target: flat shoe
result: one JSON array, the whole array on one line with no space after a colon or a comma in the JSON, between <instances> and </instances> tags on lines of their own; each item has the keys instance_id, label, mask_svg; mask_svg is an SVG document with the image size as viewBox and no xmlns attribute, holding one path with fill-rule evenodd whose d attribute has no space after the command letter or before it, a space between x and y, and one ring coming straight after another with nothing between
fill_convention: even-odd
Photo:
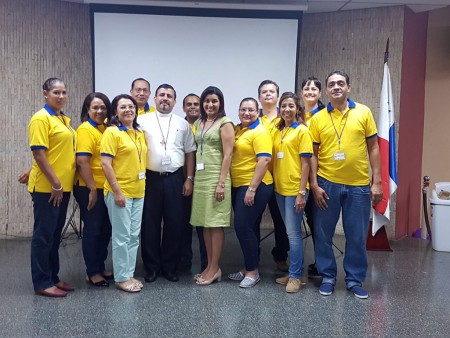
<instances>
[{"instance_id":1,"label":"flat shoe","mask_svg":"<svg viewBox=\"0 0 450 338\"><path fill-rule=\"evenodd\" d=\"M59 289L68 292L74 291L75 289L76 288L72 285L63 281L61 281L54 285Z\"/></svg>"},{"instance_id":2,"label":"flat shoe","mask_svg":"<svg viewBox=\"0 0 450 338\"><path fill-rule=\"evenodd\" d=\"M102 274L103 278L108 281L110 280L114 280L114 274L112 273L110 274Z\"/></svg>"},{"instance_id":3,"label":"flat shoe","mask_svg":"<svg viewBox=\"0 0 450 338\"><path fill-rule=\"evenodd\" d=\"M35 294L40 295L46 297L51 297L55 298L66 297L68 293L58 288L57 288L53 291L49 291L43 290L35 291Z\"/></svg>"},{"instance_id":4,"label":"flat shoe","mask_svg":"<svg viewBox=\"0 0 450 338\"><path fill-rule=\"evenodd\" d=\"M243 279L239 285L242 288L249 288L255 286L260 280L259 274L254 277L256 278L254 278L247 276Z\"/></svg>"},{"instance_id":5,"label":"flat shoe","mask_svg":"<svg viewBox=\"0 0 450 338\"><path fill-rule=\"evenodd\" d=\"M119 283L117 283L115 284L117 289L130 293L136 293L141 291L141 287L140 289L137 284L133 282L125 286L123 284Z\"/></svg>"},{"instance_id":6,"label":"flat shoe","mask_svg":"<svg viewBox=\"0 0 450 338\"><path fill-rule=\"evenodd\" d=\"M86 281L90 283L92 285L98 287L109 287L109 282L104 279L97 282L93 282L91 278L92 277L87 276L86 279Z\"/></svg>"},{"instance_id":7,"label":"flat shoe","mask_svg":"<svg viewBox=\"0 0 450 338\"><path fill-rule=\"evenodd\" d=\"M237 271L239 272L229 274L228 277L228 279L236 281L241 281L245 278L244 274L240 271Z\"/></svg>"}]
</instances>

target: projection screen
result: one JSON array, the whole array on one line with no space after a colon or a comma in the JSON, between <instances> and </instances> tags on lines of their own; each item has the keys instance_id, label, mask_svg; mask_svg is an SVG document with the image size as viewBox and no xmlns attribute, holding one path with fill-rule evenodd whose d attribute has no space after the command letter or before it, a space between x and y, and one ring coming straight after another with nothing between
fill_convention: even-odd
<instances>
[{"instance_id":1,"label":"projection screen","mask_svg":"<svg viewBox=\"0 0 450 338\"><path fill-rule=\"evenodd\" d=\"M207 86L212 85L219 87L224 92L226 113L234 122L238 122L238 107L241 99L249 96L257 99L257 87L262 80L269 79L276 81L280 87L280 94L285 91L297 91L296 79L301 21L302 12L214 10L197 11L177 8L158 8L148 7L91 5L91 20L93 28L93 46L94 90L105 93L111 100L118 94L129 93L132 80L141 76L150 81L152 93L149 104L154 105L153 99L157 86L163 83L171 84L177 91L177 103L173 111L183 117L182 98L190 92L200 95Z\"/></svg>"}]
</instances>

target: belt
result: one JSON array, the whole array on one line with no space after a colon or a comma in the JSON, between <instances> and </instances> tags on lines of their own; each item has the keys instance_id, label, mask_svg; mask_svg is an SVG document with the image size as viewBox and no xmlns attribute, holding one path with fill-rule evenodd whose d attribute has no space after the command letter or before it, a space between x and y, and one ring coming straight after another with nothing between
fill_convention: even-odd
<instances>
[{"instance_id":1,"label":"belt","mask_svg":"<svg viewBox=\"0 0 450 338\"><path fill-rule=\"evenodd\" d=\"M150 174L156 176L160 176L167 177L173 175L177 173L182 169L180 168L173 172L159 172L146 169L147 174Z\"/></svg>"}]
</instances>

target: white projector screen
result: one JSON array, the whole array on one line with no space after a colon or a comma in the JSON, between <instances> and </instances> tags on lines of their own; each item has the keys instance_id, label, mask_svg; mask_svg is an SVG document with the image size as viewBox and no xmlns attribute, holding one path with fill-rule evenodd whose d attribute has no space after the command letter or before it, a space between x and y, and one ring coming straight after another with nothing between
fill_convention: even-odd
<instances>
[{"instance_id":1,"label":"white projector screen","mask_svg":"<svg viewBox=\"0 0 450 338\"><path fill-rule=\"evenodd\" d=\"M103 12L94 6L92 11L94 55L94 89L104 93L112 100L118 94L129 93L132 80L141 76L150 82L152 92L149 102L153 106L156 87L165 82L173 86L177 93L177 103L173 111L183 117L182 102L185 95L192 92L200 96L203 90L210 85L216 86L224 92L226 113L234 122L238 122L238 108L240 100L248 96L257 98L257 89L260 82L266 79L274 80L280 87L280 93L286 91L296 91L296 80L301 12L297 12L298 19L227 17L206 17L208 16L144 14L136 13L136 8L130 13L120 12Z\"/></svg>"}]
</instances>

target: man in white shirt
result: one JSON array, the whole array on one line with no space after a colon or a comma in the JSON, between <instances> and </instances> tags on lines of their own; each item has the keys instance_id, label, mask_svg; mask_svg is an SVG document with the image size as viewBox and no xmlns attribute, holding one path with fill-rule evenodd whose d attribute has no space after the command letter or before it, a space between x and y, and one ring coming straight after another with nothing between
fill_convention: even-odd
<instances>
[{"instance_id":1,"label":"man in white shirt","mask_svg":"<svg viewBox=\"0 0 450 338\"><path fill-rule=\"evenodd\" d=\"M192 195L196 147L193 134L187 121L172 112L176 102L176 93L174 88L167 84L162 84L157 88L154 100L157 112L150 114L146 114L138 116L138 122L145 135L148 149L147 156L146 185L141 235L141 253L146 273L145 282L154 282L160 272L168 281L178 282L177 268L180 258L180 249L183 227L184 197ZM183 171L185 165L186 178ZM161 229L163 229L163 233L161 237Z\"/></svg>"}]
</instances>

